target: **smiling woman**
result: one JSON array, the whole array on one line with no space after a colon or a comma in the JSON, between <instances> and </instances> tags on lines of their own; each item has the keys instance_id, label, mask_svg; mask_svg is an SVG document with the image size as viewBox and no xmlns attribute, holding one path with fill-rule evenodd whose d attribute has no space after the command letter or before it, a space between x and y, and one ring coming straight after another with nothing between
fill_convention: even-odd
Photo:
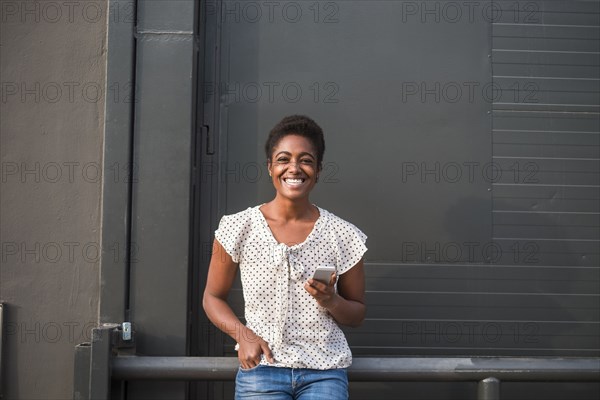
<instances>
[{"instance_id":1,"label":"smiling woman","mask_svg":"<svg viewBox=\"0 0 600 400\"><path fill-rule=\"evenodd\" d=\"M272 129L265 145L268 168L276 193L271 201L222 218L216 233L203 302L205 311L212 322L236 341L240 366L236 380L236 398L259 397L267 393L277 399L345 399L349 396L346 368L352 363L352 355L344 335L338 325L359 326L365 316L363 256L366 250L366 235L352 224L311 203L308 197L319 179L325 147L322 129L311 119L304 116L288 116ZM227 300L235 275L240 269L245 306L246 326L236 317ZM322 282L312 278L318 267L334 267L328 282Z\"/></svg>"},{"instance_id":2,"label":"smiling woman","mask_svg":"<svg viewBox=\"0 0 600 400\"><path fill-rule=\"evenodd\" d=\"M314 153L313 146L309 139L295 134L291 134L280 139L273 151L273 156L268 159L268 163L269 175L273 178L273 183L277 191L277 195L290 200L302 198L308 199L308 194L313 188L318 178L318 173L320 170L320 166Z\"/></svg>"}]
</instances>

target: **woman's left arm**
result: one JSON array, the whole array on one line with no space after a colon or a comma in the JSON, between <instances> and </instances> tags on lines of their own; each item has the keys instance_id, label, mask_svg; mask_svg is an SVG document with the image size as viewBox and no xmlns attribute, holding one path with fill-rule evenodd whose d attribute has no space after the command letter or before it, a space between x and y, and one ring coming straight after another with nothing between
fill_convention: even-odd
<instances>
[{"instance_id":1,"label":"woman's left arm","mask_svg":"<svg viewBox=\"0 0 600 400\"><path fill-rule=\"evenodd\" d=\"M328 285L311 278L305 284L305 290L311 294L322 307L326 308L333 317L339 324L354 327L360 326L364 320L366 307L364 303L365 291L365 281L363 261L362 258L356 265L340 276L337 283L338 293L335 292L335 283L337 276L333 273Z\"/></svg>"}]
</instances>

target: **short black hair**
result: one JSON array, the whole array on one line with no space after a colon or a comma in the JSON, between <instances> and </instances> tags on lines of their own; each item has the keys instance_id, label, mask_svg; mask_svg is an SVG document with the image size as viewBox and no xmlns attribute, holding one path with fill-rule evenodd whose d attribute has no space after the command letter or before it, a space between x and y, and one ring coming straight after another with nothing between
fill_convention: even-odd
<instances>
[{"instance_id":1,"label":"short black hair","mask_svg":"<svg viewBox=\"0 0 600 400\"><path fill-rule=\"evenodd\" d=\"M277 143L284 137L291 134L299 135L308 139L312 144L317 153L317 167L321 170L325 147L324 137L322 128L312 119L304 115L291 115L283 118L280 122L276 124L270 132L265 144L265 149L267 160L271 160L272 154Z\"/></svg>"}]
</instances>

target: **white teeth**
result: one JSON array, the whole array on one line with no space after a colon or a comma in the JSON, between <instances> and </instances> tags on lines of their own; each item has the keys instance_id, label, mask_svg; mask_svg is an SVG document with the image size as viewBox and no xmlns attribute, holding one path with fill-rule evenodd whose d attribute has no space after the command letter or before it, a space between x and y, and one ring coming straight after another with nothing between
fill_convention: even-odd
<instances>
[{"instance_id":1,"label":"white teeth","mask_svg":"<svg viewBox=\"0 0 600 400\"><path fill-rule=\"evenodd\" d=\"M288 178L283 180L287 183L291 185L298 185L304 182L304 179L298 179Z\"/></svg>"}]
</instances>

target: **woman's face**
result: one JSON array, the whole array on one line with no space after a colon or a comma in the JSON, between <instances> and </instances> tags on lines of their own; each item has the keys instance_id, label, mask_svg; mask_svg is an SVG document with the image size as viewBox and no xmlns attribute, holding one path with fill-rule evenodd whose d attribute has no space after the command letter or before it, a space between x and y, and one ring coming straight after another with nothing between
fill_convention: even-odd
<instances>
[{"instance_id":1,"label":"woman's face","mask_svg":"<svg viewBox=\"0 0 600 400\"><path fill-rule=\"evenodd\" d=\"M278 195L291 199L296 199L307 197L315 184L318 172L317 163L316 152L312 144L307 138L293 134L289 134L280 139L274 148L268 167L272 177L272 181L277 191Z\"/></svg>"}]
</instances>

